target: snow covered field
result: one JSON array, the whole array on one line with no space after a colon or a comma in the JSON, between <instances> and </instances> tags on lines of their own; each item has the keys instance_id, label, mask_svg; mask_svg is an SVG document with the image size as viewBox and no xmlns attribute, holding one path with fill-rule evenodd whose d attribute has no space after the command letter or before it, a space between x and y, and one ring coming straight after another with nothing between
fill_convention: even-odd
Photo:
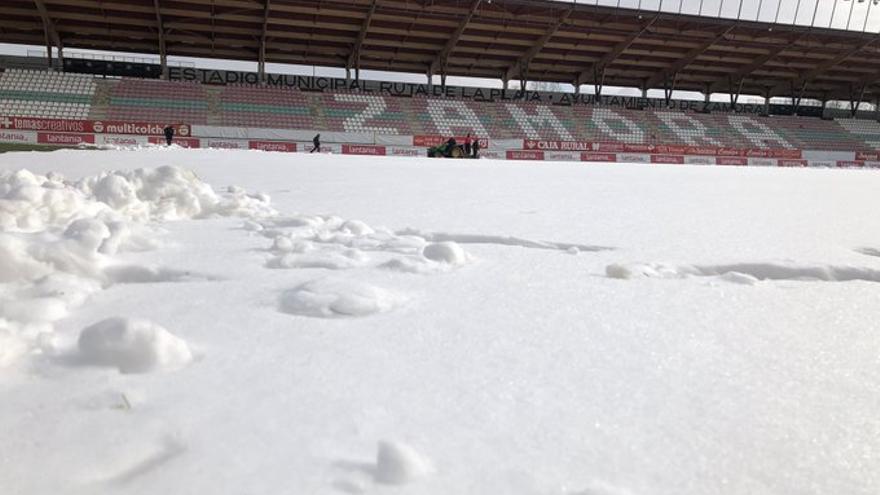
<instances>
[{"instance_id":1,"label":"snow covered field","mask_svg":"<svg viewBox=\"0 0 880 495\"><path fill-rule=\"evenodd\" d=\"M138 150L0 154L0 494L493 494L527 495L880 494L880 173L873 171L444 161L206 150Z\"/></svg>"}]
</instances>

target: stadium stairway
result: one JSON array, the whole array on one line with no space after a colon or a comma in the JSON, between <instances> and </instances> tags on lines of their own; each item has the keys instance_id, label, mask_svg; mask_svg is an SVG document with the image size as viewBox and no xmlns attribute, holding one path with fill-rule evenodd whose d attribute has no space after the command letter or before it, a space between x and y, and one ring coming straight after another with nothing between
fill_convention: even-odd
<instances>
[{"instance_id":1,"label":"stadium stairway","mask_svg":"<svg viewBox=\"0 0 880 495\"><path fill-rule=\"evenodd\" d=\"M205 86L204 90L206 95L207 107L207 121L208 125L223 125L223 121L221 109L221 95L223 91L223 87L209 86Z\"/></svg>"},{"instance_id":2,"label":"stadium stairway","mask_svg":"<svg viewBox=\"0 0 880 495\"><path fill-rule=\"evenodd\" d=\"M96 87L91 106L88 118L91 120L106 120L109 114L111 86L118 81L112 80L96 80Z\"/></svg>"}]
</instances>

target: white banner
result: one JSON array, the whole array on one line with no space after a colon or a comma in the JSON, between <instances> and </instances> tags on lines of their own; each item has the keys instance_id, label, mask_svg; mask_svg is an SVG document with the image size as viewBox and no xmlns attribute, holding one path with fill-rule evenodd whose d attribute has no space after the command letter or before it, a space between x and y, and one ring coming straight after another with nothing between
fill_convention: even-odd
<instances>
[{"instance_id":1,"label":"white banner","mask_svg":"<svg viewBox=\"0 0 880 495\"><path fill-rule=\"evenodd\" d=\"M101 146L113 146L134 147L147 145L149 142L148 136L144 135L105 135L101 134L96 136L96 145Z\"/></svg>"},{"instance_id":2,"label":"white banner","mask_svg":"<svg viewBox=\"0 0 880 495\"><path fill-rule=\"evenodd\" d=\"M856 155L854 151L825 151L805 150L802 155L804 159L822 161L839 161L837 160L847 161L856 159Z\"/></svg>"},{"instance_id":3,"label":"white banner","mask_svg":"<svg viewBox=\"0 0 880 495\"><path fill-rule=\"evenodd\" d=\"M644 154L622 153L618 153L617 156L618 161L624 163L651 163L650 155Z\"/></svg>"},{"instance_id":4,"label":"white banner","mask_svg":"<svg viewBox=\"0 0 880 495\"><path fill-rule=\"evenodd\" d=\"M581 153L566 152L548 151L544 151L544 161L581 161Z\"/></svg>"},{"instance_id":5,"label":"white banner","mask_svg":"<svg viewBox=\"0 0 880 495\"><path fill-rule=\"evenodd\" d=\"M203 148L224 149L249 149L249 141L247 140L219 139L215 138L204 138L201 142Z\"/></svg>"},{"instance_id":6,"label":"white banner","mask_svg":"<svg viewBox=\"0 0 880 495\"><path fill-rule=\"evenodd\" d=\"M777 166L777 160L768 158L748 158L748 165L751 166L773 166L773 167Z\"/></svg>"},{"instance_id":7,"label":"white banner","mask_svg":"<svg viewBox=\"0 0 880 495\"><path fill-rule=\"evenodd\" d=\"M684 162L687 164L698 165L715 165L715 157L695 156L685 156Z\"/></svg>"},{"instance_id":8,"label":"white banner","mask_svg":"<svg viewBox=\"0 0 880 495\"><path fill-rule=\"evenodd\" d=\"M6 143L35 144L37 143L37 131L1 130L0 130L0 142Z\"/></svg>"},{"instance_id":9,"label":"white banner","mask_svg":"<svg viewBox=\"0 0 880 495\"><path fill-rule=\"evenodd\" d=\"M427 151L425 149L413 147L397 147L395 146L386 148L386 155L389 156L422 157L427 157Z\"/></svg>"}]
</instances>

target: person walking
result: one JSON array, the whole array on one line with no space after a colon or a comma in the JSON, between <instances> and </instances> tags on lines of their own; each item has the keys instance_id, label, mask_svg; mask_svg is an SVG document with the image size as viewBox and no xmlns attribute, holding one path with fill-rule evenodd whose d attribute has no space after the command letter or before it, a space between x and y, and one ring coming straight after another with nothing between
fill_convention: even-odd
<instances>
[{"instance_id":1,"label":"person walking","mask_svg":"<svg viewBox=\"0 0 880 495\"><path fill-rule=\"evenodd\" d=\"M472 139L470 133L468 133L465 139L464 144L464 148L465 156L470 156L471 154Z\"/></svg>"},{"instance_id":2,"label":"person walking","mask_svg":"<svg viewBox=\"0 0 880 495\"><path fill-rule=\"evenodd\" d=\"M321 151L320 134L317 134L313 139L313 144L314 146L310 153L314 153L316 150L319 154Z\"/></svg>"},{"instance_id":3,"label":"person walking","mask_svg":"<svg viewBox=\"0 0 880 495\"><path fill-rule=\"evenodd\" d=\"M170 125L167 125L163 130L167 145L170 146L172 143L175 132L175 128Z\"/></svg>"},{"instance_id":4,"label":"person walking","mask_svg":"<svg viewBox=\"0 0 880 495\"><path fill-rule=\"evenodd\" d=\"M480 156L478 156L480 147L480 142L478 138L473 139L472 150L472 156L470 156L474 159L476 159Z\"/></svg>"}]
</instances>

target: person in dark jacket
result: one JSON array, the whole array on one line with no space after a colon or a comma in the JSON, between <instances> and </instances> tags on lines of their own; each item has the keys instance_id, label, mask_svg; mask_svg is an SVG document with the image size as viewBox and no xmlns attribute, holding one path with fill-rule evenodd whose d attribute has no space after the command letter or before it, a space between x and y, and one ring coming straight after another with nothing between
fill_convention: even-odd
<instances>
[{"instance_id":1,"label":"person in dark jacket","mask_svg":"<svg viewBox=\"0 0 880 495\"><path fill-rule=\"evenodd\" d=\"M163 130L167 145L171 146L175 132L174 128L170 125L167 125Z\"/></svg>"},{"instance_id":2,"label":"person in dark jacket","mask_svg":"<svg viewBox=\"0 0 880 495\"><path fill-rule=\"evenodd\" d=\"M473 140L472 149L472 158L477 159L479 154L480 144L479 139L475 139Z\"/></svg>"},{"instance_id":3,"label":"person in dark jacket","mask_svg":"<svg viewBox=\"0 0 880 495\"><path fill-rule=\"evenodd\" d=\"M468 133L465 139L464 144L464 150L465 156L467 156L471 155L472 138L470 133Z\"/></svg>"},{"instance_id":4,"label":"person in dark jacket","mask_svg":"<svg viewBox=\"0 0 880 495\"><path fill-rule=\"evenodd\" d=\"M314 153L316 151L320 153L321 152L320 135L321 134L317 134L313 139L313 144L314 146L310 153Z\"/></svg>"}]
</instances>

